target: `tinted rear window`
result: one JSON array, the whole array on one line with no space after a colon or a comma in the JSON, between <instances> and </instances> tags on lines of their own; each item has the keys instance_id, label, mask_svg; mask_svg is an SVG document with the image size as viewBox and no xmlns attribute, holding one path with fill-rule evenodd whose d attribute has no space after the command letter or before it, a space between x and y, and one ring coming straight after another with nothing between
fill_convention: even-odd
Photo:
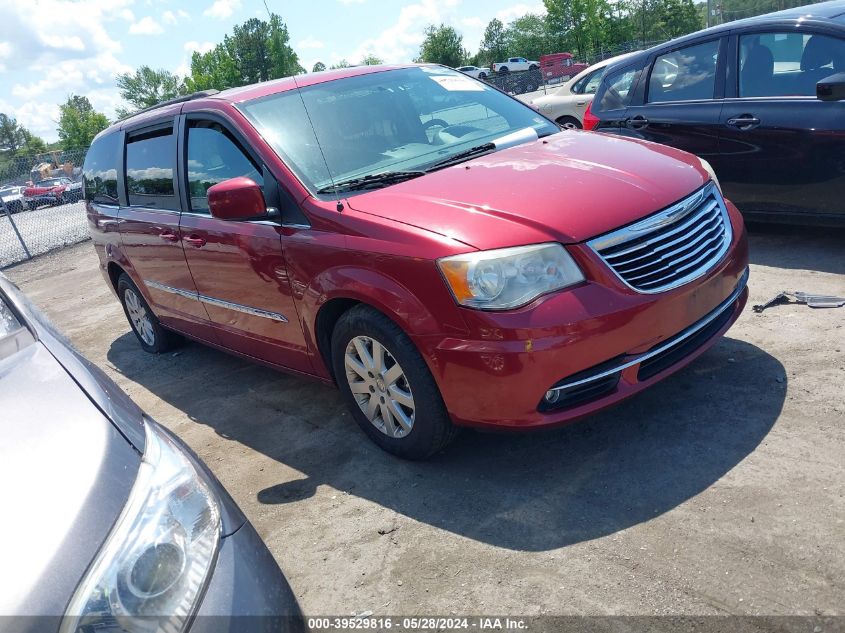
<instances>
[{"instance_id":1,"label":"tinted rear window","mask_svg":"<svg viewBox=\"0 0 845 633\"><path fill-rule=\"evenodd\" d=\"M98 139L92 144L85 158L83 169L83 182L85 199L95 203L117 205L118 201L117 184L117 168L120 151L120 138L118 134L109 134Z\"/></svg>"},{"instance_id":2,"label":"tinted rear window","mask_svg":"<svg viewBox=\"0 0 845 633\"><path fill-rule=\"evenodd\" d=\"M175 156L176 147L171 127L131 137L127 142L126 151L126 177L129 205L168 209L178 209L179 205L175 195L174 182Z\"/></svg>"}]
</instances>

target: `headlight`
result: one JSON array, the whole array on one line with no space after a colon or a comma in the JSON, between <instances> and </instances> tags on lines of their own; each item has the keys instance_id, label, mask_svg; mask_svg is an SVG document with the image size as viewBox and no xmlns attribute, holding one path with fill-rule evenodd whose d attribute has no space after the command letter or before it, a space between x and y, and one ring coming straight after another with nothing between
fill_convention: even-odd
<instances>
[{"instance_id":1,"label":"headlight","mask_svg":"<svg viewBox=\"0 0 845 633\"><path fill-rule=\"evenodd\" d=\"M442 258L437 262L458 304L479 309L497 310L515 308L526 304L543 294L582 282L585 278L577 265L561 244L551 243L470 253Z\"/></svg>"},{"instance_id":2,"label":"headlight","mask_svg":"<svg viewBox=\"0 0 845 633\"><path fill-rule=\"evenodd\" d=\"M702 168L706 170L715 184L721 193L721 187L718 179L714 170L712 166L709 162L704 159L699 157Z\"/></svg>"},{"instance_id":3,"label":"headlight","mask_svg":"<svg viewBox=\"0 0 845 633\"><path fill-rule=\"evenodd\" d=\"M182 631L195 611L214 562L221 531L220 510L215 496L181 449L151 423L147 421L145 451L136 480L126 505L103 546L76 591L61 626L60 633L73 633L92 630L149 631Z\"/></svg>"}]
</instances>

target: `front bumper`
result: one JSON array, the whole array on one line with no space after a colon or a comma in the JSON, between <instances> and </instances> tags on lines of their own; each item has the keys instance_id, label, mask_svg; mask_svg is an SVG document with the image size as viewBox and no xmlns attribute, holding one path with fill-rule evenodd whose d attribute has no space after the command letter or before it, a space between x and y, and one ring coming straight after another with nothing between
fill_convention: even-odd
<instances>
[{"instance_id":1,"label":"front bumper","mask_svg":"<svg viewBox=\"0 0 845 633\"><path fill-rule=\"evenodd\" d=\"M283 632L299 632L305 630L303 617L295 597L271 554L251 524L247 522L233 534L222 540L215 567L199 609L189 629L190 633L211 633L235 631L246 633Z\"/></svg>"},{"instance_id":2,"label":"front bumper","mask_svg":"<svg viewBox=\"0 0 845 633\"><path fill-rule=\"evenodd\" d=\"M471 334L466 338L428 338L416 342L427 358L454 423L465 426L523 429L565 424L623 400L677 371L711 347L739 316L747 299L748 244L742 219L733 205L727 204L734 231L731 244L719 263L704 276L673 290L651 295L639 293L625 286L586 245L571 249L591 282L543 298L521 310L499 313L464 310ZM568 398L551 404L544 400L546 392L557 389Z\"/></svg>"}]
</instances>

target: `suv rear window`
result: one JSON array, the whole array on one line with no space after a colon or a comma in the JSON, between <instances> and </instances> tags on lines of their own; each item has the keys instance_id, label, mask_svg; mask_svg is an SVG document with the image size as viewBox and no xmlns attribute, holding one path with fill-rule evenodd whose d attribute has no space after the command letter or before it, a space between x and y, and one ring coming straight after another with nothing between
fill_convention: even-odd
<instances>
[{"instance_id":1,"label":"suv rear window","mask_svg":"<svg viewBox=\"0 0 845 633\"><path fill-rule=\"evenodd\" d=\"M175 147L172 126L129 138L126 147L126 177L129 205L167 209L179 209L174 187Z\"/></svg>"}]
</instances>

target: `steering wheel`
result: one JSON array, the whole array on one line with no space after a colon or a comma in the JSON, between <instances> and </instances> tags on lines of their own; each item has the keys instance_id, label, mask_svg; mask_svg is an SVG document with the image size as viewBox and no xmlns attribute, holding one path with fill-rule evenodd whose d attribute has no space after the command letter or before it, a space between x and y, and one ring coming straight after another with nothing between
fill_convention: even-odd
<instances>
[{"instance_id":1,"label":"steering wheel","mask_svg":"<svg viewBox=\"0 0 845 633\"><path fill-rule=\"evenodd\" d=\"M439 130L435 133L433 141L434 144L444 144L448 142L442 135L447 135L456 138L462 138L470 133L483 131L476 127L464 124L458 124L454 125L450 125Z\"/></svg>"},{"instance_id":2,"label":"steering wheel","mask_svg":"<svg viewBox=\"0 0 845 633\"><path fill-rule=\"evenodd\" d=\"M448 127L450 124L445 121L441 119L435 118L423 123L423 127L426 132L429 128L437 126L444 128Z\"/></svg>"}]
</instances>

